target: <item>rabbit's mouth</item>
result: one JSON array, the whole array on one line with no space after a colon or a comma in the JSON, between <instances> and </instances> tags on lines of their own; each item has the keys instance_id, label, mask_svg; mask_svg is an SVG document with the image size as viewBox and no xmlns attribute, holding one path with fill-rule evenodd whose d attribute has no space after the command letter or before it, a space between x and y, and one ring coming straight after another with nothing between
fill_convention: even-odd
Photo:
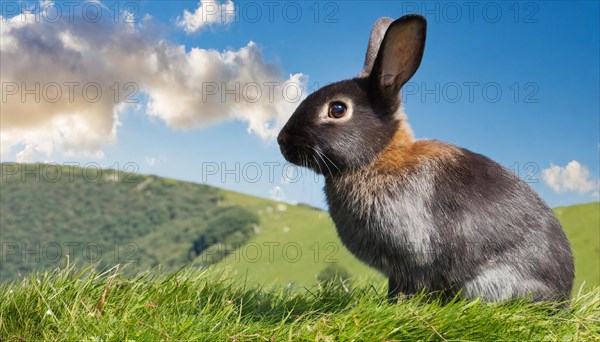
<instances>
[{"instance_id":1,"label":"rabbit's mouth","mask_svg":"<svg viewBox=\"0 0 600 342\"><path fill-rule=\"evenodd\" d=\"M282 131L277 138L280 148L281 153L287 161L296 165L313 169L319 166L315 164L314 153L314 148L312 148L305 137L294 134L290 134L284 131Z\"/></svg>"},{"instance_id":2,"label":"rabbit's mouth","mask_svg":"<svg viewBox=\"0 0 600 342\"><path fill-rule=\"evenodd\" d=\"M277 139L282 154L286 160L294 164L302 166L307 166L305 161L307 158L307 153L309 149L306 144L305 138L298 135L293 135L286 132L282 131L279 135Z\"/></svg>"},{"instance_id":3,"label":"rabbit's mouth","mask_svg":"<svg viewBox=\"0 0 600 342\"><path fill-rule=\"evenodd\" d=\"M295 145L288 148L280 147L282 154L287 161L296 165L309 168L312 168L310 162L311 157L308 155L306 150L300 146Z\"/></svg>"},{"instance_id":4,"label":"rabbit's mouth","mask_svg":"<svg viewBox=\"0 0 600 342\"><path fill-rule=\"evenodd\" d=\"M326 176L333 176L333 174L340 170L336 164L317 147L312 146L307 138L296 135L290 135L285 133L281 133L278 138L281 153L288 162L299 166L308 168L319 174Z\"/></svg>"}]
</instances>

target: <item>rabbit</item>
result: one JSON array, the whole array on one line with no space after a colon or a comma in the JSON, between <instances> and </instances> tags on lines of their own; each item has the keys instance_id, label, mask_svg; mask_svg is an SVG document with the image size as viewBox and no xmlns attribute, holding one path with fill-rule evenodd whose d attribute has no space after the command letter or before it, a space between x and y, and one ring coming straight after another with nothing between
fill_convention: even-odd
<instances>
[{"instance_id":1,"label":"rabbit","mask_svg":"<svg viewBox=\"0 0 600 342\"><path fill-rule=\"evenodd\" d=\"M360 260L383 273L388 279L388 297L390 301L424 292L495 302L515 298L535 300L569 300L574 277L574 266L571 248L559 222L547 204L523 181L506 168L484 156L454 145L434 140L415 140L402 108L400 97L401 87L414 75L421 63L426 39L426 19L419 15L406 15L398 19L382 18L375 23L371 33L363 70L357 77L328 85L307 96L300 104L279 133L277 140L282 154L287 161L313 170L325 178L324 190L330 214L342 243Z\"/></svg>"}]
</instances>

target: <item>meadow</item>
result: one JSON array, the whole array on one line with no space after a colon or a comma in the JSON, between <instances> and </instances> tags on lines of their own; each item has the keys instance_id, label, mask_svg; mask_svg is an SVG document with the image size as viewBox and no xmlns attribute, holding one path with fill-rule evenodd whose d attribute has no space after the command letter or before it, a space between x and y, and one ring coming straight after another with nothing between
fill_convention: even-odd
<instances>
[{"instance_id":1,"label":"meadow","mask_svg":"<svg viewBox=\"0 0 600 342\"><path fill-rule=\"evenodd\" d=\"M383 277L354 258L340 243L327 212L303 204L293 205L236 193L208 186L148 175L133 175L111 170L72 169L80 176L57 179L26 176L18 164L0 163L3 181L0 195L2 258L0 268L0 340L66 340L113 341L132 340L223 340L242 341L309 340L313 341L362 340L600 340L600 202L554 208L573 247L576 267L576 280L571 303L530 303L520 300L492 304L456 298L448 303L425 294L390 305L386 300L386 282ZM48 256L46 246L67 246L76 242L95 245L105 252L102 258L90 260L84 250ZM34 164L28 170L43 170L44 164Z\"/></svg>"},{"instance_id":2,"label":"meadow","mask_svg":"<svg viewBox=\"0 0 600 342\"><path fill-rule=\"evenodd\" d=\"M116 267L101 273L91 270L77 270L72 267L64 267L51 272L31 274L19 282L0 285L0 341L61 340L94 341L192 341L228 340L233 341L344 341L348 340L415 341L485 340L538 341L546 340L579 341L599 340L600 334L600 288L575 294L567 309L556 303L530 303L519 301L486 304L477 300L467 301L456 298L448 303L442 303L434 297L418 296L391 304L387 304L385 286L381 283L366 282L349 287L338 278L302 290L243 284L221 272L202 271L185 269L174 273L164 274L156 270L134 277L124 277Z\"/></svg>"}]
</instances>

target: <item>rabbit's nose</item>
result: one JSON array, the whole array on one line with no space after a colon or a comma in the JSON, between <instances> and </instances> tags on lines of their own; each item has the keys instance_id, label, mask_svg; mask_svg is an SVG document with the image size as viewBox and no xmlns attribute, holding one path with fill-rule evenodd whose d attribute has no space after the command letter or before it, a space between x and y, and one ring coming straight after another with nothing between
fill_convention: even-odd
<instances>
[{"instance_id":1,"label":"rabbit's nose","mask_svg":"<svg viewBox=\"0 0 600 342\"><path fill-rule=\"evenodd\" d=\"M281 131L277 138L277 141L279 145L284 145L286 141L287 137L287 133L283 131Z\"/></svg>"}]
</instances>

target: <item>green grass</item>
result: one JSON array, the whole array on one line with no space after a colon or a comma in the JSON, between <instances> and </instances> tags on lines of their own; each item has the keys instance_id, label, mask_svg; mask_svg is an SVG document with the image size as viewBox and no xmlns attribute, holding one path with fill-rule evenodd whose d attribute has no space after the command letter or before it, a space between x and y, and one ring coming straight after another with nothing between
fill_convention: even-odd
<instances>
[{"instance_id":1,"label":"green grass","mask_svg":"<svg viewBox=\"0 0 600 342\"><path fill-rule=\"evenodd\" d=\"M560 309L557 304L516 301L489 304L456 299L445 305L435 299L414 298L391 305L386 303L384 285L373 286L365 283L348 290L341 282L331 282L304 289L290 290L283 287L266 288L245 285L219 272L186 270L164 275L153 272L133 278L124 277L114 268L102 274L90 270L80 271L68 268L44 274L31 274L19 282L0 285L0 340L67 340L90 341L204 340L263 341L286 340L324 341L343 340L557 340L597 340L600 335L600 288L575 295L567 309Z\"/></svg>"},{"instance_id":2,"label":"green grass","mask_svg":"<svg viewBox=\"0 0 600 342\"><path fill-rule=\"evenodd\" d=\"M339 240L334 225L327 212L302 205L283 205L277 202L230 192L223 192L224 203L241 206L259 215L260 221L260 230L247 245L234 252L216 266L227 270L231 270L251 283L287 285L291 283L300 286L311 286L315 284L317 275L329 265L334 264L347 270L353 277L362 279L369 278L383 279L378 273L365 265L349 253Z\"/></svg>"},{"instance_id":3,"label":"green grass","mask_svg":"<svg viewBox=\"0 0 600 342\"><path fill-rule=\"evenodd\" d=\"M579 288L584 282L586 286L600 286L600 202L596 202L586 204L576 205L565 207L559 207L554 209L565 231L574 251L575 267L576 271L575 288Z\"/></svg>"}]
</instances>

